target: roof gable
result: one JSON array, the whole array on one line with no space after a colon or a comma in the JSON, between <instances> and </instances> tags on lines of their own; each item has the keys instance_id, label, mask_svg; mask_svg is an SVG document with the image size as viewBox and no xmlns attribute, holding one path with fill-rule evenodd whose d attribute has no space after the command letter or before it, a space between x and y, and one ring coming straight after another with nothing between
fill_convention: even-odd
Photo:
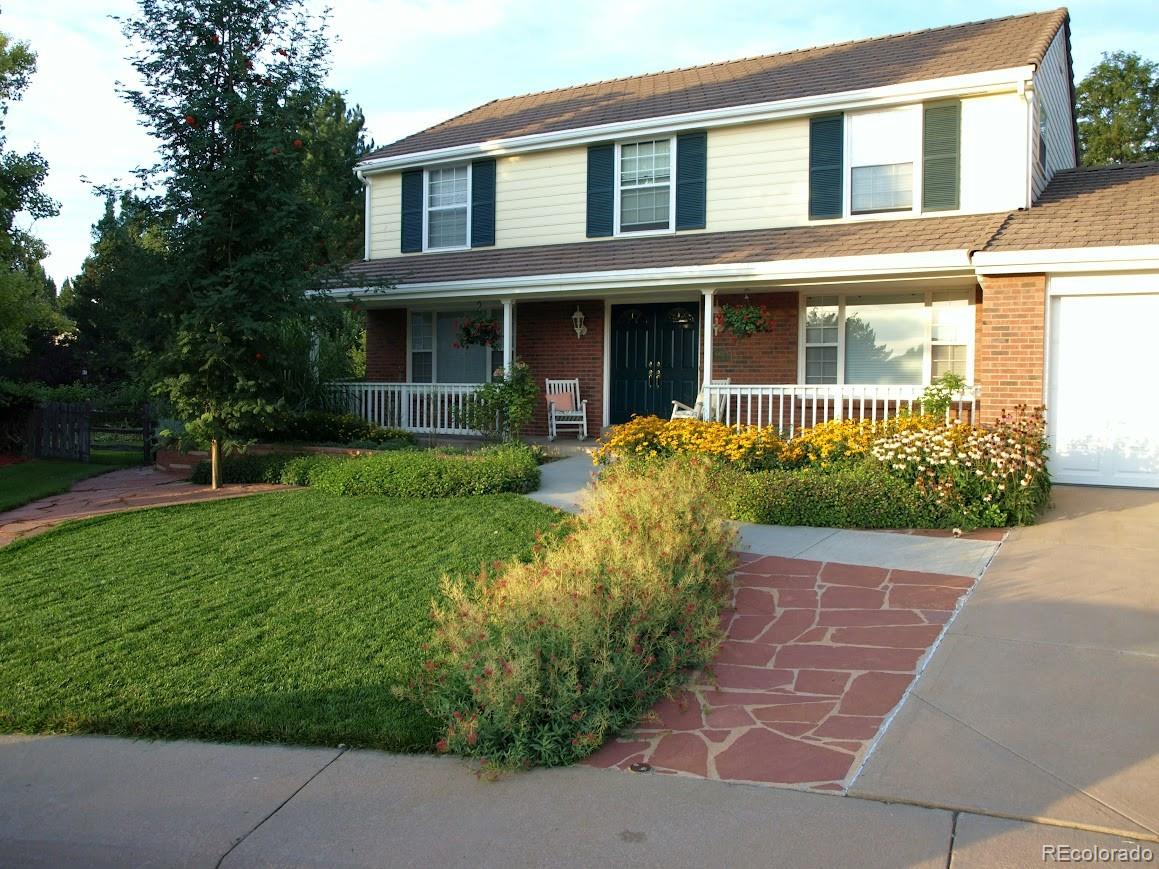
<instances>
[{"instance_id":1,"label":"roof gable","mask_svg":"<svg viewBox=\"0 0 1159 869\"><path fill-rule=\"evenodd\" d=\"M491 140L590 127L598 125L893 85L1040 63L1054 36L1068 19L1066 8L1051 11L982 21L594 83L493 101L370 153L367 160L478 143Z\"/></svg>"}]
</instances>

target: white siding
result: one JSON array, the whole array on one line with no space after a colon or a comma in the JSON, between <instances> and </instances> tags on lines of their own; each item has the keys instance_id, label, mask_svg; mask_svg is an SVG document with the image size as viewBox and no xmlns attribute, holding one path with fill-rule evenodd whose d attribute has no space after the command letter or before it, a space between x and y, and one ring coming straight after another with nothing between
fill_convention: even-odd
<instances>
[{"instance_id":1,"label":"white siding","mask_svg":"<svg viewBox=\"0 0 1159 869\"><path fill-rule=\"evenodd\" d=\"M391 257L400 255L401 238L400 234L401 212L401 173L393 172L371 175L370 254L372 259Z\"/></svg>"},{"instance_id":2,"label":"white siding","mask_svg":"<svg viewBox=\"0 0 1159 869\"><path fill-rule=\"evenodd\" d=\"M1039 163L1037 137L1035 135L1030 159L1034 170L1034 196L1038 195L1057 171L1075 167L1075 153L1073 107L1071 101L1071 75L1068 61L1065 30L1060 28L1034 76L1036 99L1041 101L1047 115L1045 166ZM1035 118L1034 129L1037 134L1038 124Z\"/></svg>"},{"instance_id":3,"label":"white siding","mask_svg":"<svg viewBox=\"0 0 1159 869\"><path fill-rule=\"evenodd\" d=\"M586 199L587 151L584 146L501 158L496 163L496 247L504 248L586 241Z\"/></svg>"},{"instance_id":4,"label":"white siding","mask_svg":"<svg viewBox=\"0 0 1159 869\"><path fill-rule=\"evenodd\" d=\"M707 146L707 230L714 232L808 223L808 173L809 119L788 120L709 130Z\"/></svg>"},{"instance_id":5,"label":"white siding","mask_svg":"<svg viewBox=\"0 0 1159 869\"><path fill-rule=\"evenodd\" d=\"M986 213L1017 209L1026 206L1027 176L1027 104L1019 94L1011 93L962 100L962 140L961 210L965 213Z\"/></svg>"}]
</instances>

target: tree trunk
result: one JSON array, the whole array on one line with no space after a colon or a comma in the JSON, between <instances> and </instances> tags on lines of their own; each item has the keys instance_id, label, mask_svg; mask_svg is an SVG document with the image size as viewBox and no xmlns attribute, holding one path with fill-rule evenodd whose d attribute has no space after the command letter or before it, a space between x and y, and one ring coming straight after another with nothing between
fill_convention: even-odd
<instances>
[{"instance_id":1,"label":"tree trunk","mask_svg":"<svg viewBox=\"0 0 1159 869\"><path fill-rule=\"evenodd\" d=\"M220 472L220 454L219 443L217 439L212 439L210 447L211 475L211 489L215 490L218 489L221 483Z\"/></svg>"}]
</instances>

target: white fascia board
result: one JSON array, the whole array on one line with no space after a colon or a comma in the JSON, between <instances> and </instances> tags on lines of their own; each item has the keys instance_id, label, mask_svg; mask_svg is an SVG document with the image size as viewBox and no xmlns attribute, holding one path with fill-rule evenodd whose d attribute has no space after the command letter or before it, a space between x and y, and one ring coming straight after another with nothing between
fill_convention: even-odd
<instances>
[{"instance_id":1,"label":"white fascia board","mask_svg":"<svg viewBox=\"0 0 1159 869\"><path fill-rule=\"evenodd\" d=\"M667 134L694 127L700 129L798 117L825 112L887 107L925 101L1017 91L1034 75L1034 65L1026 65L997 70L873 88L670 115L522 136L366 160L358 164L358 170L364 173L387 171L486 157L503 156L578 145L630 136Z\"/></svg>"},{"instance_id":2,"label":"white fascia board","mask_svg":"<svg viewBox=\"0 0 1159 869\"><path fill-rule=\"evenodd\" d=\"M1072 273L1118 271L1145 271L1159 268L1159 244L1122 246L982 252L974 253L973 264L977 275L993 275L1031 273L1063 274Z\"/></svg>"},{"instance_id":3,"label":"white fascia board","mask_svg":"<svg viewBox=\"0 0 1159 869\"><path fill-rule=\"evenodd\" d=\"M431 283L405 283L385 292L374 288L338 288L328 291L332 297L392 300L416 300L451 295L539 295L559 293L596 292L658 288L715 286L756 282L778 283L884 277L903 277L908 275L971 274L968 253L958 250L813 259L782 260L758 263L695 266L466 280Z\"/></svg>"}]
</instances>

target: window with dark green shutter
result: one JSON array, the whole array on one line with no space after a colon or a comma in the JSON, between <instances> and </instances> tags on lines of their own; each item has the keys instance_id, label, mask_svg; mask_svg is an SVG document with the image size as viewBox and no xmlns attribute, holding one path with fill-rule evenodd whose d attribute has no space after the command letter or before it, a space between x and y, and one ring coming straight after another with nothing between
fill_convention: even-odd
<instances>
[{"instance_id":1,"label":"window with dark green shutter","mask_svg":"<svg viewBox=\"0 0 1159 869\"><path fill-rule=\"evenodd\" d=\"M924 110L923 127L922 211L957 210L960 206L960 102L926 106Z\"/></svg>"},{"instance_id":2,"label":"window with dark green shutter","mask_svg":"<svg viewBox=\"0 0 1159 869\"><path fill-rule=\"evenodd\" d=\"M809 219L838 218L842 216L843 200L843 190L842 186L843 170L844 115L839 114L810 119L809 164Z\"/></svg>"},{"instance_id":3,"label":"window with dark green shutter","mask_svg":"<svg viewBox=\"0 0 1159 869\"><path fill-rule=\"evenodd\" d=\"M496 165L495 159L473 161L471 172L470 199L471 217L470 230L471 234L470 243L471 247L493 246L495 242Z\"/></svg>"},{"instance_id":4,"label":"window with dark green shutter","mask_svg":"<svg viewBox=\"0 0 1159 869\"><path fill-rule=\"evenodd\" d=\"M677 136L676 163L676 187L675 230L703 229L706 225L706 176L707 132L699 131Z\"/></svg>"},{"instance_id":5,"label":"window with dark green shutter","mask_svg":"<svg viewBox=\"0 0 1159 869\"><path fill-rule=\"evenodd\" d=\"M420 252L423 248L423 169L403 171L401 178L401 252Z\"/></svg>"},{"instance_id":6,"label":"window with dark green shutter","mask_svg":"<svg viewBox=\"0 0 1159 869\"><path fill-rule=\"evenodd\" d=\"M604 237L613 235L615 184L615 144L599 144L588 147L587 174L587 216L586 233L588 237Z\"/></svg>"}]
</instances>

